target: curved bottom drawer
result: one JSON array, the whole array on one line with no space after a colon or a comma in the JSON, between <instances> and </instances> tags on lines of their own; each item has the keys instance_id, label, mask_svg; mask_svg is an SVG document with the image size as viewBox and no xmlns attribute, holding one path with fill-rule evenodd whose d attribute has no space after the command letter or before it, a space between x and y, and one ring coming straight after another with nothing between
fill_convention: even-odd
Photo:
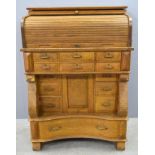
<instances>
[{"instance_id":1,"label":"curved bottom drawer","mask_svg":"<svg viewBox=\"0 0 155 155\"><path fill-rule=\"evenodd\" d=\"M38 122L38 132L39 137L36 139L40 139L40 141L45 141L64 138L80 137L95 138L108 140L119 139L125 139L126 129L126 121L121 120L117 121L111 120L106 120L94 118L60 118L62 119L57 119L45 121Z\"/></svg>"}]
</instances>

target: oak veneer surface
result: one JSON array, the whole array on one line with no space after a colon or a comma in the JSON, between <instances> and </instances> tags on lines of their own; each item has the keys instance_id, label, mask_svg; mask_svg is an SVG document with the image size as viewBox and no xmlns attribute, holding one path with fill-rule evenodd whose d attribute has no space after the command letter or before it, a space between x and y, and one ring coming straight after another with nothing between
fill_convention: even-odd
<instances>
[{"instance_id":1,"label":"oak veneer surface","mask_svg":"<svg viewBox=\"0 0 155 155\"><path fill-rule=\"evenodd\" d=\"M131 31L132 29L131 18L127 15L126 6L118 6L116 7L79 7L73 8L28 8L29 12L27 16L23 20L21 28L22 29L23 49L22 48L26 76L28 83L29 112L31 131L32 144L33 150L40 150L43 142L57 139L68 138L94 138L116 142L116 148L121 150L125 149L126 133L128 106L128 85L130 66L131 48Z\"/></svg>"}]
</instances>

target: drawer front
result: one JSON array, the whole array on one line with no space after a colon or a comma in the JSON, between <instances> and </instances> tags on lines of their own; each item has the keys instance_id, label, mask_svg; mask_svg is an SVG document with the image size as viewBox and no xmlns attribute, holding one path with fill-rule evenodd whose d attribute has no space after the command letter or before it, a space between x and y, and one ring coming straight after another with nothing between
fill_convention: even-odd
<instances>
[{"instance_id":1,"label":"drawer front","mask_svg":"<svg viewBox=\"0 0 155 155\"><path fill-rule=\"evenodd\" d=\"M121 52L97 52L96 55L96 61L99 62L117 62L121 61Z\"/></svg>"},{"instance_id":2,"label":"drawer front","mask_svg":"<svg viewBox=\"0 0 155 155\"><path fill-rule=\"evenodd\" d=\"M96 63L96 71L99 72L110 71L108 72L113 71L120 71L120 63Z\"/></svg>"},{"instance_id":3,"label":"drawer front","mask_svg":"<svg viewBox=\"0 0 155 155\"><path fill-rule=\"evenodd\" d=\"M51 112L57 112L61 111L61 102L62 98L60 97L39 97L39 101L40 109L42 113L47 114Z\"/></svg>"},{"instance_id":4,"label":"drawer front","mask_svg":"<svg viewBox=\"0 0 155 155\"><path fill-rule=\"evenodd\" d=\"M68 53L60 53L60 61L63 62L74 62L72 63L79 62L94 62L94 53L92 52L72 52L74 53L70 52Z\"/></svg>"},{"instance_id":5,"label":"drawer front","mask_svg":"<svg viewBox=\"0 0 155 155\"><path fill-rule=\"evenodd\" d=\"M34 52L33 57L34 62L57 62L58 60L58 54L56 53L35 53Z\"/></svg>"},{"instance_id":6,"label":"drawer front","mask_svg":"<svg viewBox=\"0 0 155 155\"><path fill-rule=\"evenodd\" d=\"M34 71L37 72L58 72L58 64L54 64L42 63L34 63Z\"/></svg>"},{"instance_id":7,"label":"drawer front","mask_svg":"<svg viewBox=\"0 0 155 155\"><path fill-rule=\"evenodd\" d=\"M114 112L115 110L115 97L108 97L96 96L95 107L95 111L98 112Z\"/></svg>"},{"instance_id":8,"label":"drawer front","mask_svg":"<svg viewBox=\"0 0 155 155\"><path fill-rule=\"evenodd\" d=\"M48 121L43 122L39 122L40 138L43 139L54 139L62 137L91 137L110 138L117 138L119 134L119 121L110 121L98 119L90 118L65 118L67 119L63 119L59 120L59 119Z\"/></svg>"},{"instance_id":9,"label":"drawer front","mask_svg":"<svg viewBox=\"0 0 155 155\"><path fill-rule=\"evenodd\" d=\"M96 82L96 95L111 95L115 96L116 92L117 85L116 87L116 82Z\"/></svg>"},{"instance_id":10,"label":"drawer front","mask_svg":"<svg viewBox=\"0 0 155 155\"><path fill-rule=\"evenodd\" d=\"M40 82L39 85L39 94L42 95L46 95L59 96L61 93L61 85L58 83L49 83L45 82L47 83L42 82L44 83Z\"/></svg>"},{"instance_id":11,"label":"drawer front","mask_svg":"<svg viewBox=\"0 0 155 155\"><path fill-rule=\"evenodd\" d=\"M64 63L62 64L60 64L60 72L93 72L94 70L94 64L93 63L89 63L75 64L76 63L72 64L74 63L69 64L65 63L67 64Z\"/></svg>"}]
</instances>

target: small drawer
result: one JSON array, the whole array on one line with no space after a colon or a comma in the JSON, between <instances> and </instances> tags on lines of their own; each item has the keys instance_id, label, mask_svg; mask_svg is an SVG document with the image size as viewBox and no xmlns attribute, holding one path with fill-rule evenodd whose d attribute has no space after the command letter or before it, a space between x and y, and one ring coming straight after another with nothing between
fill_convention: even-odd
<instances>
[{"instance_id":1,"label":"small drawer","mask_svg":"<svg viewBox=\"0 0 155 155\"><path fill-rule=\"evenodd\" d=\"M57 62L58 60L58 54L56 53L35 53L34 52L33 57L34 62Z\"/></svg>"},{"instance_id":2,"label":"small drawer","mask_svg":"<svg viewBox=\"0 0 155 155\"><path fill-rule=\"evenodd\" d=\"M115 96L116 92L117 85L116 87L116 82L96 82L96 95L111 95Z\"/></svg>"},{"instance_id":3,"label":"small drawer","mask_svg":"<svg viewBox=\"0 0 155 155\"><path fill-rule=\"evenodd\" d=\"M94 53L92 52L69 52L65 53L60 53L60 61L63 62L74 62L72 63L79 62L94 62Z\"/></svg>"},{"instance_id":4,"label":"small drawer","mask_svg":"<svg viewBox=\"0 0 155 155\"><path fill-rule=\"evenodd\" d=\"M71 117L72 118L53 119L55 120L45 121L40 121L39 124L39 131L40 139L46 139L44 140L51 139L56 139L62 137L98 137L102 139L114 138L118 138L119 136L120 121L111 121L99 119L89 118L77 118Z\"/></svg>"},{"instance_id":5,"label":"small drawer","mask_svg":"<svg viewBox=\"0 0 155 155\"><path fill-rule=\"evenodd\" d=\"M54 64L44 63L34 63L34 71L37 72L58 72L58 64Z\"/></svg>"},{"instance_id":6,"label":"small drawer","mask_svg":"<svg viewBox=\"0 0 155 155\"><path fill-rule=\"evenodd\" d=\"M96 55L96 61L99 62L120 62L121 60L121 52L97 52Z\"/></svg>"},{"instance_id":7,"label":"small drawer","mask_svg":"<svg viewBox=\"0 0 155 155\"><path fill-rule=\"evenodd\" d=\"M39 84L39 93L40 95L44 95L47 96L45 95L59 96L61 93L61 87L60 83L49 83L45 82L47 83L41 82Z\"/></svg>"},{"instance_id":8,"label":"small drawer","mask_svg":"<svg viewBox=\"0 0 155 155\"><path fill-rule=\"evenodd\" d=\"M96 70L97 72L101 72L110 71L108 72L116 71L120 71L120 63L96 63Z\"/></svg>"},{"instance_id":9,"label":"small drawer","mask_svg":"<svg viewBox=\"0 0 155 155\"><path fill-rule=\"evenodd\" d=\"M51 112L57 112L61 111L62 107L61 109L61 102L62 98L60 97L39 97L39 101L40 107L41 112L45 114L47 113L47 114Z\"/></svg>"},{"instance_id":10,"label":"small drawer","mask_svg":"<svg viewBox=\"0 0 155 155\"><path fill-rule=\"evenodd\" d=\"M93 72L94 70L94 63L88 63L74 64L76 63L72 64L74 63L69 64L65 63L67 64L63 63L65 64L60 64L60 72Z\"/></svg>"},{"instance_id":11,"label":"small drawer","mask_svg":"<svg viewBox=\"0 0 155 155\"><path fill-rule=\"evenodd\" d=\"M96 96L95 107L95 111L98 112L114 112L115 110L115 97L110 97Z\"/></svg>"}]
</instances>

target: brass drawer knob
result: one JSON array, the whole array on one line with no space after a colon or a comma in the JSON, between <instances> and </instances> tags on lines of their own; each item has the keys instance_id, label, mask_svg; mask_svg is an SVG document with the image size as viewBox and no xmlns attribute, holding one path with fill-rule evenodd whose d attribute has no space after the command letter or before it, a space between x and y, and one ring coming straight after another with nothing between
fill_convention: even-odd
<instances>
[{"instance_id":1,"label":"brass drawer knob","mask_svg":"<svg viewBox=\"0 0 155 155\"><path fill-rule=\"evenodd\" d=\"M81 58L82 56L80 54L76 53L71 56L74 58Z\"/></svg>"},{"instance_id":2,"label":"brass drawer knob","mask_svg":"<svg viewBox=\"0 0 155 155\"><path fill-rule=\"evenodd\" d=\"M104 56L104 58L113 58L113 54L109 52L106 52Z\"/></svg>"},{"instance_id":3,"label":"brass drawer knob","mask_svg":"<svg viewBox=\"0 0 155 155\"><path fill-rule=\"evenodd\" d=\"M108 107L112 104L109 102L105 102L101 104L103 105L101 106Z\"/></svg>"},{"instance_id":4,"label":"brass drawer knob","mask_svg":"<svg viewBox=\"0 0 155 155\"><path fill-rule=\"evenodd\" d=\"M108 128L104 125L98 125L97 124L96 129L101 130L107 130Z\"/></svg>"},{"instance_id":5,"label":"brass drawer knob","mask_svg":"<svg viewBox=\"0 0 155 155\"><path fill-rule=\"evenodd\" d=\"M43 59L48 59L49 57L47 53L42 53L41 55L40 53L40 58Z\"/></svg>"},{"instance_id":6,"label":"brass drawer knob","mask_svg":"<svg viewBox=\"0 0 155 155\"><path fill-rule=\"evenodd\" d=\"M107 69L113 69L113 66L110 64L108 64L104 67Z\"/></svg>"},{"instance_id":7,"label":"brass drawer knob","mask_svg":"<svg viewBox=\"0 0 155 155\"><path fill-rule=\"evenodd\" d=\"M74 69L82 69L82 66L78 65L80 64L75 64Z\"/></svg>"},{"instance_id":8,"label":"brass drawer knob","mask_svg":"<svg viewBox=\"0 0 155 155\"><path fill-rule=\"evenodd\" d=\"M42 69L45 70L50 70L50 66L46 64L44 64L43 66L42 64Z\"/></svg>"},{"instance_id":9,"label":"brass drawer knob","mask_svg":"<svg viewBox=\"0 0 155 155\"><path fill-rule=\"evenodd\" d=\"M74 13L76 14L79 14L79 11L77 10L76 9Z\"/></svg>"},{"instance_id":10,"label":"brass drawer knob","mask_svg":"<svg viewBox=\"0 0 155 155\"><path fill-rule=\"evenodd\" d=\"M110 87L105 87L101 89L104 91L112 91L112 88Z\"/></svg>"},{"instance_id":11,"label":"brass drawer knob","mask_svg":"<svg viewBox=\"0 0 155 155\"><path fill-rule=\"evenodd\" d=\"M74 47L76 48L80 48L80 44L75 44Z\"/></svg>"},{"instance_id":12,"label":"brass drawer knob","mask_svg":"<svg viewBox=\"0 0 155 155\"><path fill-rule=\"evenodd\" d=\"M56 127L50 127L47 129L51 132L52 131L57 131L61 129L63 127L59 126L54 126Z\"/></svg>"}]
</instances>

